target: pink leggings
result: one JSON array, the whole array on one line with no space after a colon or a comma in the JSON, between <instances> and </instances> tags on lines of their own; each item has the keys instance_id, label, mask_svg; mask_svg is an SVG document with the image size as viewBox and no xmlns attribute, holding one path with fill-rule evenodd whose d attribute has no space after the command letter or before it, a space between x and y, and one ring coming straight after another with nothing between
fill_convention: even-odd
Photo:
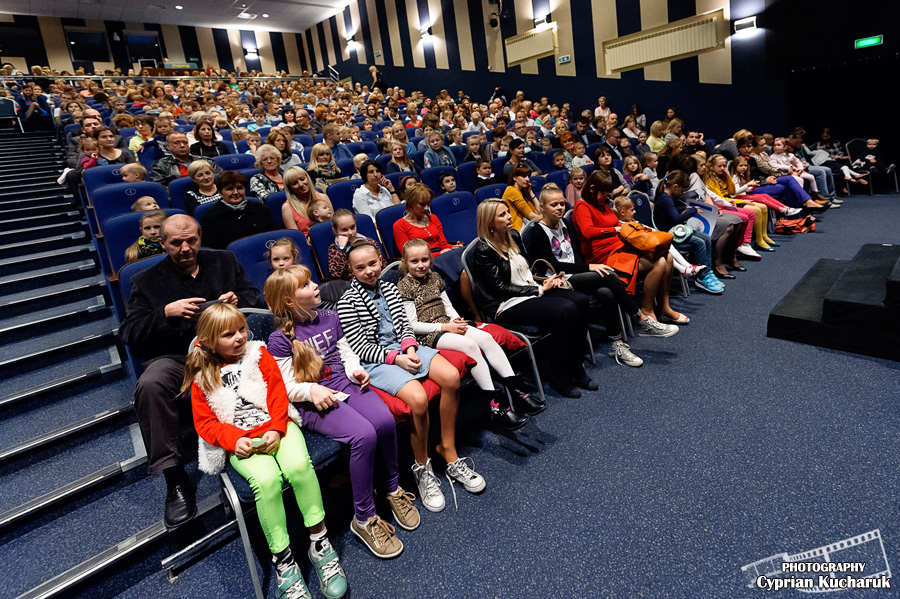
<instances>
[{"instance_id":1,"label":"pink leggings","mask_svg":"<svg viewBox=\"0 0 900 599\"><path fill-rule=\"evenodd\" d=\"M744 244L749 244L752 242L755 222L755 212L749 209L729 206L720 206L721 210L729 212L739 217L746 225L742 242Z\"/></svg>"},{"instance_id":2,"label":"pink leggings","mask_svg":"<svg viewBox=\"0 0 900 599\"><path fill-rule=\"evenodd\" d=\"M741 199L747 201L759 202L776 211L777 212L783 212L789 207L782 203L770 195L763 194L746 195L734 196L737 199Z\"/></svg>"},{"instance_id":3,"label":"pink leggings","mask_svg":"<svg viewBox=\"0 0 900 599\"><path fill-rule=\"evenodd\" d=\"M808 172L803 172L798 175L792 175L802 186L804 181L808 182L812 193L818 193L818 188L814 176Z\"/></svg>"}]
</instances>

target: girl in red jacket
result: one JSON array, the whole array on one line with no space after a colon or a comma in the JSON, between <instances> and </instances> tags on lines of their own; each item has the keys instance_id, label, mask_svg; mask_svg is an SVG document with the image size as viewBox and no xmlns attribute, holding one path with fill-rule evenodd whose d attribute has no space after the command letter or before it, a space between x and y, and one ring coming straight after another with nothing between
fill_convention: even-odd
<instances>
[{"instance_id":1,"label":"girl in red jacket","mask_svg":"<svg viewBox=\"0 0 900 599\"><path fill-rule=\"evenodd\" d=\"M226 458L235 470L249 482L254 494L260 523L272 553L277 573L276 597L290 599L310 597L299 567L291 554L282 494L282 477L290 483L310 534L309 558L315 567L323 594L332 599L343 597L348 586L336 553L328 540L324 523L324 510L319 484L299 427L300 415L289 403L279 367L262 342L248 340L246 320L237 308L229 304L215 304L203 311L197 324L197 339L187 359L183 391L190 389L195 427L200 437L199 466L202 471L215 475L224 470Z\"/></svg>"}]
</instances>

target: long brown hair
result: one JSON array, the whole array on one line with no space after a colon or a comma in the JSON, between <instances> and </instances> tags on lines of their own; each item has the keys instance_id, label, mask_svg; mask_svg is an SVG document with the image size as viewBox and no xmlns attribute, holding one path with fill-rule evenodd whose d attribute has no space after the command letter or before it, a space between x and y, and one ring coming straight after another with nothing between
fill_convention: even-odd
<instances>
[{"instance_id":1,"label":"long brown hair","mask_svg":"<svg viewBox=\"0 0 900 599\"><path fill-rule=\"evenodd\" d=\"M302 265L294 265L283 269L274 271L267 279L264 286L264 296L269 309L275 316L275 324L291 342L293 370L295 379L299 382L318 382L323 363L323 359L311 346L296 339L294 335L294 322L295 314L293 308L296 291L307 284L312 276L309 269Z\"/></svg>"},{"instance_id":2,"label":"long brown hair","mask_svg":"<svg viewBox=\"0 0 900 599\"><path fill-rule=\"evenodd\" d=\"M222 303L212 305L202 312L198 320L196 333L197 339L195 345L188 354L181 391L184 392L190 389L195 377L200 374L199 387L207 395L223 385L221 374L221 369L225 362L216 351L218 340L222 333L235 326L246 326L246 319L236 306L230 304Z\"/></svg>"}]
</instances>

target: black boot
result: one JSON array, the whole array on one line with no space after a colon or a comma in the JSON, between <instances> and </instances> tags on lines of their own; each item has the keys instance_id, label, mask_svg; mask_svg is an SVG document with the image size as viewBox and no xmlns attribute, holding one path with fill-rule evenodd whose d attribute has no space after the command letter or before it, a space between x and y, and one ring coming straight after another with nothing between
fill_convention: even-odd
<instances>
[{"instance_id":1,"label":"black boot","mask_svg":"<svg viewBox=\"0 0 900 599\"><path fill-rule=\"evenodd\" d=\"M512 401L512 405L517 411L532 415L542 412L546 407L546 402L540 398L537 393L531 393L525 390L519 377L508 377L502 379L502 383L509 391Z\"/></svg>"},{"instance_id":2,"label":"black boot","mask_svg":"<svg viewBox=\"0 0 900 599\"><path fill-rule=\"evenodd\" d=\"M501 426L511 431L517 430L526 424L528 420L528 415L517 413L511 406L505 390L501 387L495 391L491 392L490 412L491 420L494 425Z\"/></svg>"}]
</instances>

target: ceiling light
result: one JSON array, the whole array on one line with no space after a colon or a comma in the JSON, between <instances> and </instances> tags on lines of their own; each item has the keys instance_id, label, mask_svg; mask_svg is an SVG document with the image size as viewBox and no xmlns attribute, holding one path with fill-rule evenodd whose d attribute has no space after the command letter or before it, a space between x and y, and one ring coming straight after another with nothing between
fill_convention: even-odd
<instances>
[{"instance_id":1,"label":"ceiling light","mask_svg":"<svg viewBox=\"0 0 900 599\"><path fill-rule=\"evenodd\" d=\"M420 30L421 39L425 40L430 38L431 36L432 38L432 29L431 27L427 27Z\"/></svg>"},{"instance_id":2,"label":"ceiling light","mask_svg":"<svg viewBox=\"0 0 900 599\"><path fill-rule=\"evenodd\" d=\"M256 19L258 15L244 12L243 12L236 16L241 19L250 20Z\"/></svg>"},{"instance_id":3,"label":"ceiling light","mask_svg":"<svg viewBox=\"0 0 900 599\"><path fill-rule=\"evenodd\" d=\"M749 17L737 20L734 23L734 31L736 34L745 31L751 31L757 29L756 15L751 17Z\"/></svg>"},{"instance_id":4,"label":"ceiling light","mask_svg":"<svg viewBox=\"0 0 900 599\"><path fill-rule=\"evenodd\" d=\"M173 7L177 10L183 10L184 7L181 5L176 5Z\"/></svg>"},{"instance_id":5,"label":"ceiling light","mask_svg":"<svg viewBox=\"0 0 900 599\"><path fill-rule=\"evenodd\" d=\"M261 16L264 18L269 18L269 14L265 13L264 12Z\"/></svg>"}]
</instances>

